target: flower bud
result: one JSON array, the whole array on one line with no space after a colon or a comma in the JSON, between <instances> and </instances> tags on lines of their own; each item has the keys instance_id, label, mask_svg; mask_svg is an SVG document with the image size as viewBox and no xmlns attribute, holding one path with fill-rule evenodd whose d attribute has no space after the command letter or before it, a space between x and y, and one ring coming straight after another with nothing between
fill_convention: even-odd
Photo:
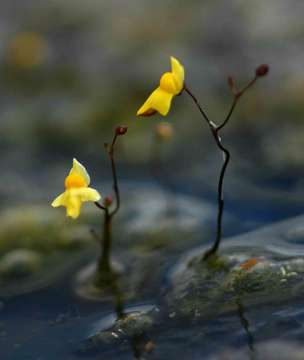
<instances>
[{"instance_id":1,"label":"flower bud","mask_svg":"<svg viewBox=\"0 0 304 360\"><path fill-rule=\"evenodd\" d=\"M108 207L112 205L113 201L113 199L111 195L110 195L104 198L104 206L108 208Z\"/></svg>"},{"instance_id":2,"label":"flower bud","mask_svg":"<svg viewBox=\"0 0 304 360\"><path fill-rule=\"evenodd\" d=\"M156 131L156 135L161 139L164 140L168 140L172 137L173 133L173 129L171 125L171 124L164 122L159 124L158 124L155 131Z\"/></svg>"},{"instance_id":3,"label":"flower bud","mask_svg":"<svg viewBox=\"0 0 304 360\"><path fill-rule=\"evenodd\" d=\"M118 126L115 131L116 133L116 135L122 135L126 134L126 133L128 129L128 127L126 126Z\"/></svg>"},{"instance_id":4,"label":"flower bud","mask_svg":"<svg viewBox=\"0 0 304 360\"><path fill-rule=\"evenodd\" d=\"M256 76L258 77L262 77L266 75L269 71L269 66L267 64L263 64L259 66L255 71Z\"/></svg>"}]
</instances>

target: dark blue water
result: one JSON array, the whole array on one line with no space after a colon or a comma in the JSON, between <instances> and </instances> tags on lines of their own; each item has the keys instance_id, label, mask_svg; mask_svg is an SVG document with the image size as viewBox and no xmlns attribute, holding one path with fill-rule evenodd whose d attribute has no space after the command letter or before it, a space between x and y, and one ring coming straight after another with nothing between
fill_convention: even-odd
<instances>
[{"instance_id":1,"label":"dark blue water","mask_svg":"<svg viewBox=\"0 0 304 360\"><path fill-rule=\"evenodd\" d=\"M242 304L241 308L218 315L182 316L167 306L166 295L169 289L167 275L185 252L203 243L207 244L214 237L214 226L213 209L199 224L192 224L187 231L180 228L176 233L185 206L194 206L195 202L212 205L213 192L207 196L194 185L190 188L185 187L177 193L178 186L158 190L142 182L142 188L147 190L144 196L157 198L156 193L160 191L170 198L187 198L187 205L182 200L173 213L163 213L163 217L170 216L170 222L162 233L146 236L152 229L154 220L148 219L146 223L147 228L135 233L128 229L131 218L122 216L117 222L120 228L114 248L114 254L121 262L132 263L130 276L136 284L133 296L127 296L129 285L120 284L124 311L132 313L138 311L146 315L146 307L153 308L152 314L148 313L151 323L135 332L116 333L107 340L91 340L92 336L103 330L109 330L114 326L116 317L115 308L117 302L115 296L102 298L97 301L82 298L75 292L75 274L95 257L93 253L84 255L82 261L68 267L44 288L21 295L2 298L3 305L0 312L0 322L1 360L53 360L98 359L106 357L110 359L191 359L211 358L222 359L221 351L245 349L248 359L258 359L258 350L266 341L282 339L297 343L303 339L302 330L303 312L299 299L295 297L273 304L263 303L258 306ZM244 201L233 198L226 203L224 228L226 236L233 236L271 223L275 220L291 217L303 212L304 206L293 206L289 200L288 206L281 207L281 199L274 198L270 201ZM157 247L149 249L149 243L153 237L163 237L163 242ZM125 193L132 192L134 184L123 186ZM284 244L280 243L280 247L284 253ZM204 218L204 211L197 216ZM138 275L132 278L131 273ZM298 238L297 245L302 242ZM153 206L158 206L159 200ZM152 224L149 228L149 220Z\"/></svg>"}]
</instances>

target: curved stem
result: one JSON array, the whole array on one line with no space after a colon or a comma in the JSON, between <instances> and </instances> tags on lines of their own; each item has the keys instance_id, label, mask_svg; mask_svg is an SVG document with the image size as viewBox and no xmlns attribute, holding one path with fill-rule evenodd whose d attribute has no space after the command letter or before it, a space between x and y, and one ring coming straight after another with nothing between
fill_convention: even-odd
<instances>
[{"instance_id":1,"label":"curved stem","mask_svg":"<svg viewBox=\"0 0 304 360\"><path fill-rule=\"evenodd\" d=\"M195 96L188 87L185 86L184 89L191 98L197 107L205 121L206 121L210 129L217 146L222 152L224 157L224 161L221 169L218 183L217 194L218 210L217 221L216 238L214 243L212 247L205 252L203 259L205 260L216 253L219 247L222 237L222 225L224 205L224 195L223 191L224 179L225 175L230 159L230 153L228 149L224 147L219 133L222 128L228 123L240 98L257 80L257 76L255 76L243 89L235 93L231 106L224 120L220 125L216 125L213 121L211 121Z\"/></svg>"},{"instance_id":2,"label":"curved stem","mask_svg":"<svg viewBox=\"0 0 304 360\"><path fill-rule=\"evenodd\" d=\"M229 121L232 114L237 104L238 100L240 96L236 94L233 99L233 101L230 108L228 113L225 119L217 128L219 130L223 128L227 123Z\"/></svg>"},{"instance_id":3,"label":"curved stem","mask_svg":"<svg viewBox=\"0 0 304 360\"><path fill-rule=\"evenodd\" d=\"M222 224L224 205L224 197L223 188L225 173L230 160L230 152L221 144L221 139L218 135L218 131L215 129L214 134L218 147L221 149L224 155L224 161L221 170L219 178L218 187L217 194L218 192L217 200L218 198L218 204L217 225L217 229L215 242L211 248L205 252L203 259L207 259L211 255L215 254L219 247L222 237Z\"/></svg>"},{"instance_id":4,"label":"curved stem","mask_svg":"<svg viewBox=\"0 0 304 360\"><path fill-rule=\"evenodd\" d=\"M116 132L110 146L108 153L110 159L112 175L113 179L113 188L116 200L116 202L115 207L111 213L111 217L115 215L119 210L120 206L120 193L119 189L118 182L116 167L114 156L114 154L115 144L118 136Z\"/></svg>"},{"instance_id":5,"label":"curved stem","mask_svg":"<svg viewBox=\"0 0 304 360\"><path fill-rule=\"evenodd\" d=\"M198 108L200 112L208 124L217 146L222 152L224 156L224 161L221 170L218 185L217 194L218 207L217 224L216 237L215 241L213 245L210 249L206 251L203 258L207 259L210 255L215 254L220 244L222 236L222 224L224 205L224 197L223 190L224 178L225 174L230 158L230 154L228 150L223 146L219 132L220 128L214 123L209 119L205 112L202 108L199 102L192 92L191 92L189 88L185 87L184 89L190 96Z\"/></svg>"},{"instance_id":6,"label":"curved stem","mask_svg":"<svg viewBox=\"0 0 304 360\"><path fill-rule=\"evenodd\" d=\"M234 94L234 97L230 108L226 117L222 123L218 126L217 127L218 130L220 130L227 124L230 119L231 115L232 115L235 108L238 102L241 97L250 87L254 85L258 78L256 75L252 80L248 82L248 84L243 87L244 88Z\"/></svg>"},{"instance_id":7,"label":"curved stem","mask_svg":"<svg viewBox=\"0 0 304 360\"><path fill-rule=\"evenodd\" d=\"M97 207L102 210L105 211L107 210L106 207L105 207L99 203L98 202L94 202Z\"/></svg>"},{"instance_id":8,"label":"curved stem","mask_svg":"<svg viewBox=\"0 0 304 360\"><path fill-rule=\"evenodd\" d=\"M98 267L99 271L106 272L111 272L111 264L110 259L112 244L112 217L116 214L120 207L120 196L116 169L114 157L114 148L118 135L116 131L111 143L109 147L106 143L105 145L108 155L110 159L112 175L113 179L113 187L115 195L116 200L114 210L110 211L108 206L101 205L99 202L95 202L95 205L105 213L103 226L102 233L103 234L102 239L101 248L102 246L102 252L98 262Z\"/></svg>"},{"instance_id":9,"label":"curved stem","mask_svg":"<svg viewBox=\"0 0 304 360\"><path fill-rule=\"evenodd\" d=\"M184 89L192 99L196 105L201 114L209 126L209 127L213 128L212 127L216 128L216 125L210 120L205 111L201 106L198 100L186 85L185 84Z\"/></svg>"}]
</instances>

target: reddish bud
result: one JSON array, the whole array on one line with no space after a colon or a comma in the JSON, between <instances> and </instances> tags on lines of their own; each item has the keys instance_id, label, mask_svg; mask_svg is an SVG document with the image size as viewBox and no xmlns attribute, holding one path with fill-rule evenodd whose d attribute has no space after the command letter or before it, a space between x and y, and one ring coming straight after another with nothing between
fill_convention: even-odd
<instances>
[{"instance_id":1,"label":"reddish bud","mask_svg":"<svg viewBox=\"0 0 304 360\"><path fill-rule=\"evenodd\" d=\"M126 133L128 129L128 127L126 126L118 126L115 131L116 133L116 135L122 135L126 134Z\"/></svg>"},{"instance_id":2,"label":"reddish bud","mask_svg":"<svg viewBox=\"0 0 304 360\"><path fill-rule=\"evenodd\" d=\"M104 200L104 206L107 207L111 206L112 202L113 204L113 200L112 196L108 195L110 196L105 197Z\"/></svg>"},{"instance_id":3,"label":"reddish bud","mask_svg":"<svg viewBox=\"0 0 304 360\"><path fill-rule=\"evenodd\" d=\"M256 76L258 77L262 77L266 75L269 71L269 66L267 64L263 64L259 66L255 71Z\"/></svg>"}]
</instances>

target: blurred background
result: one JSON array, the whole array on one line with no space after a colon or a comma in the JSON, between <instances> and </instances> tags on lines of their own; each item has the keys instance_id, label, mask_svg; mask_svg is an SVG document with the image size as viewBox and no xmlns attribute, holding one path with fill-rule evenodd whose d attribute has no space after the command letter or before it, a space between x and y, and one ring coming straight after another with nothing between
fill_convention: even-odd
<instances>
[{"instance_id":1,"label":"blurred background","mask_svg":"<svg viewBox=\"0 0 304 360\"><path fill-rule=\"evenodd\" d=\"M252 338L243 311L220 323L217 318L195 328L191 316L186 322L174 322L175 312L167 314L163 289L168 290L168 272L185 252L198 245L205 245L214 239L216 215L216 186L222 159L208 128L187 94L176 97L168 117L137 118L135 113L158 83L161 75L170 69L170 55L175 56L185 66L186 82L214 122L219 123L224 119L233 99L226 80L230 74L240 86L251 79L257 66L267 62L271 72L259 81L241 100L230 122L222 131L222 141L232 154L225 182L224 236L237 235L275 221L304 213L304 46L304 0L187 0L111 0L1 0L0 20L0 316L1 359L79 359L99 359L101 352L81 349L84 341L104 316L114 311L108 297L100 297L101 302L92 302L85 292L79 295L79 275L83 274L82 266L94 261L100 250L89 229L100 231L101 213L90 203L76 222L66 218L63 209L51 209L50 202L64 189L64 180L75 157L88 168L93 186L106 196L111 190L111 172L103 142L110 142L116 125L128 125L128 133L119 139L116 157L122 196L122 207L115 222L113 256L125 265L123 291L127 304L160 304L159 326L152 333L160 359L177 358L200 359L209 352L234 344L252 347ZM293 330L298 328L302 355L303 333L302 293L297 316L288 297L290 316L286 310L272 314L273 309L259 307L249 318L261 339L276 338L283 347L280 336L286 334L293 340L298 336ZM303 244L303 221L300 217L282 230L273 226L273 236L262 238L259 232L244 242L268 245L271 240L279 247L283 232L288 256L291 242L297 251ZM129 359L124 338L120 345L98 345L108 359ZM164 120L172 125L172 136L161 138L156 136L157 126ZM194 303L203 304L195 289ZM303 289L300 275L294 284ZM295 288L286 288L291 297ZM282 351L273 352L275 360ZM80 356L74 353L80 347Z\"/></svg>"},{"instance_id":2,"label":"blurred background","mask_svg":"<svg viewBox=\"0 0 304 360\"><path fill-rule=\"evenodd\" d=\"M0 151L1 173L0 188L1 207L27 203L48 203L63 187L63 179L71 165L71 158L75 157L86 165L95 184L111 179L103 143L110 140L115 126L122 124L129 125L128 135L123 138L117 153L120 179L153 181L151 163L155 157L155 126L164 119L157 115L150 118L135 118L136 111L153 89L157 86L161 74L170 69L169 55L177 57L185 67L187 84L197 96L212 119L219 123L224 117L232 100L227 84L227 76L232 74L240 85L248 81L259 63L269 63L271 71L241 101L230 123L223 132L223 140L232 153L232 161L227 176L226 188L231 199L259 201L277 199L296 212L302 212L304 123L303 20L304 2L299 0L243 1L239 0L169 1L120 0L58 1L13 0L2 2L0 18L1 33L0 50ZM167 120L172 124L174 132L171 140L162 145L161 154L166 181L175 190L207 196L214 202L214 192L221 159L208 130L190 99L185 95L176 98ZM281 202L275 208L282 210Z\"/></svg>"}]
</instances>

